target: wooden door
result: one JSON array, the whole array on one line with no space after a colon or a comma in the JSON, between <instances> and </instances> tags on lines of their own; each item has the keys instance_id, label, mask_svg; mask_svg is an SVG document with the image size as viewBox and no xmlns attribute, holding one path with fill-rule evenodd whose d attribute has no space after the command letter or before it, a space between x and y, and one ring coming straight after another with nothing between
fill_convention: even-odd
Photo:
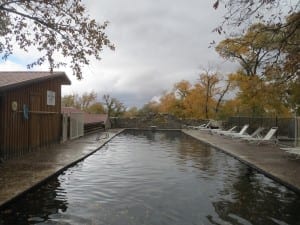
<instances>
[{"instance_id":1,"label":"wooden door","mask_svg":"<svg viewBox=\"0 0 300 225\"><path fill-rule=\"evenodd\" d=\"M39 147L41 143L40 136L41 138L40 131L40 114L38 113L41 109L41 97L38 95L30 95L30 99L29 112L30 110L29 117L29 147L31 150L35 149Z\"/></svg>"}]
</instances>

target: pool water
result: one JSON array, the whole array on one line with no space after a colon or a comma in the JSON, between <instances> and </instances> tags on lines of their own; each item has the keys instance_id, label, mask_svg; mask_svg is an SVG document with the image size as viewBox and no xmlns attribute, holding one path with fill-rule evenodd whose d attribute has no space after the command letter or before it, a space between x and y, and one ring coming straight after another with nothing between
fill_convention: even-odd
<instances>
[{"instance_id":1,"label":"pool water","mask_svg":"<svg viewBox=\"0 0 300 225\"><path fill-rule=\"evenodd\" d=\"M180 132L126 131L117 136L98 151L78 164L66 170L61 174L52 178L48 182L23 196L0 212L0 224L70 224L121 225L130 224L137 225L148 224L185 225L218 224L222 225L233 224L260 224L264 225L271 224L300 224L300 196L231 157L200 142Z\"/></svg>"}]
</instances>

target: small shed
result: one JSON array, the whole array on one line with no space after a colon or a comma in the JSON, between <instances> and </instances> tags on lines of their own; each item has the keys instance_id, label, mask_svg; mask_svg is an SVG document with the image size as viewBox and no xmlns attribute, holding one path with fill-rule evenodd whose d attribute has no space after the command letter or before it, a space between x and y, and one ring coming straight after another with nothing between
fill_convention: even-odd
<instances>
[{"instance_id":1,"label":"small shed","mask_svg":"<svg viewBox=\"0 0 300 225\"><path fill-rule=\"evenodd\" d=\"M91 133L91 132L103 129L107 129L111 128L111 125L110 120L107 114L99 114L85 113L84 116L84 130L85 134L87 133Z\"/></svg>"},{"instance_id":2,"label":"small shed","mask_svg":"<svg viewBox=\"0 0 300 225\"><path fill-rule=\"evenodd\" d=\"M59 142L61 138L61 129L62 125L61 112L61 85L71 85L70 81L64 72L33 72L0 72L0 158L5 159L15 157L44 146Z\"/></svg>"},{"instance_id":3,"label":"small shed","mask_svg":"<svg viewBox=\"0 0 300 225\"><path fill-rule=\"evenodd\" d=\"M63 118L62 129L62 142L66 141L68 139L74 139L80 137L84 135L84 112L80 110L73 107L62 107L61 110Z\"/></svg>"}]
</instances>

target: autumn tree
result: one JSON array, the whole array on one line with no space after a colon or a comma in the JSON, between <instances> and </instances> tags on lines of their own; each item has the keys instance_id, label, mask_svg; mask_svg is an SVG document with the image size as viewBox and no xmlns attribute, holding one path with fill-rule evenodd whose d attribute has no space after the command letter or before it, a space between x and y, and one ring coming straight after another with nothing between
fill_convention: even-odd
<instances>
[{"instance_id":1,"label":"autumn tree","mask_svg":"<svg viewBox=\"0 0 300 225\"><path fill-rule=\"evenodd\" d=\"M100 61L100 53L104 46L114 50L114 47L109 40L104 32L109 22L99 24L87 14L87 11L81 0L17 0L13 1L3 0L0 3L0 53L3 59L7 59L18 48L26 52L32 47L38 50L41 54L34 61L27 66L28 68L48 62L51 71L55 68L65 64L65 58L69 58L73 73L78 79L82 79L82 66L89 64L89 59L91 56ZM63 60L58 60L57 54L64 56Z\"/></svg>"},{"instance_id":2,"label":"autumn tree","mask_svg":"<svg viewBox=\"0 0 300 225\"><path fill-rule=\"evenodd\" d=\"M95 102L97 97L97 93L94 91L90 91L92 92L85 92L79 97L78 101L81 109L85 111L88 111L88 108Z\"/></svg>"},{"instance_id":3,"label":"autumn tree","mask_svg":"<svg viewBox=\"0 0 300 225\"><path fill-rule=\"evenodd\" d=\"M225 13L224 20L220 26L215 29L219 34L225 32L232 27L235 31L238 27L242 28L239 33L230 34L230 32L227 32L227 37L229 33L231 44L236 44L235 48L237 48L244 52L249 45L248 43L241 43L239 38L236 36L249 36L250 29L252 29L250 36L252 38L243 39L243 41L249 41L254 43L252 50L256 49L256 57L251 56L253 60L246 63L244 61L243 64L251 63L256 65L263 64L264 67L271 66L275 63L279 63L284 64L284 71L293 70L287 75L284 77L294 76L297 69L293 64L299 64L299 34L300 14L299 9L300 5L298 1L266 0L216 0L213 8L217 9L220 5L224 5L227 12ZM250 70L248 73L257 74ZM238 48L243 44L243 48ZM250 68L255 69L253 65ZM240 61L243 61L240 56Z\"/></svg>"},{"instance_id":4,"label":"autumn tree","mask_svg":"<svg viewBox=\"0 0 300 225\"><path fill-rule=\"evenodd\" d=\"M243 70L236 72L250 78L239 78L239 88L240 92L238 98L244 103L248 103L248 109L243 109L250 111L252 115L263 114L273 112L278 115L287 115L288 111L287 107L293 108L293 104L291 100L293 93L297 93L293 87L299 78L300 40L300 33L299 29L300 21L300 13L295 13L287 17L285 23L275 24L255 24L250 27L244 35L224 40L215 48L220 55L227 59L239 62ZM277 33L273 31L277 29ZM245 107L247 105L241 104Z\"/></svg>"},{"instance_id":5,"label":"autumn tree","mask_svg":"<svg viewBox=\"0 0 300 225\"><path fill-rule=\"evenodd\" d=\"M211 117L215 114L215 117L218 112L222 102L226 94L231 88L231 83L230 81L225 79L225 76L224 76L217 71L213 71L215 70L210 66L206 67L208 68L203 68L202 71L199 76L199 80L200 88L204 93L204 98L203 105L205 112L205 118L207 119Z\"/></svg>"},{"instance_id":6,"label":"autumn tree","mask_svg":"<svg viewBox=\"0 0 300 225\"><path fill-rule=\"evenodd\" d=\"M160 97L159 102L160 102L159 107L159 111L163 113L175 114L175 110L177 102L177 100L174 92L172 91L170 92L166 92Z\"/></svg>"},{"instance_id":7,"label":"autumn tree","mask_svg":"<svg viewBox=\"0 0 300 225\"><path fill-rule=\"evenodd\" d=\"M222 81L226 81L225 82L222 87L219 87L217 88L216 97L217 102L215 108L215 114L218 115L220 109L223 102L225 96L228 92L232 90L233 86L232 87L232 83L230 79L227 79Z\"/></svg>"},{"instance_id":8,"label":"autumn tree","mask_svg":"<svg viewBox=\"0 0 300 225\"><path fill-rule=\"evenodd\" d=\"M185 113L184 113L186 118L205 118L205 113L203 109L203 106L206 98L204 89L197 81L197 83L193 85L193 86L190 90L183 103L185 111Z\"/></svg>"},{"instance_id":9,"label":"autumn tree","mask_svg":"<svg viewBox=\"0 0 300 225\"><path fill-rule=\"evenodd\" d=\"M294 110L296 108L298 108L298 116L300 113L300 82L300 78L299 76L297 80L295 80L291 85L290 84L286 90L286 97L289 107Z\"/></svg>"},{"instance_id":10,"label":"autumn tree","mask_svg":"<svg viewBox=\"0 0 300 225\"><path fill-rule=\"evenodd\" d=\"M158 107L159 112L164 113L168 113L173 115L179 118L212 118L216 117L218 112L222 105L222 101L226 93L230 90L231 86L230 83L225 80L222 75L218 73L214 73L208 69L206 69L199 75L199 79L193 86L189 81L183 80L179 82L174 84L172 91L163 93L159 100Z\"/></svg>"},{"instance_id":11,"label":"autumn tree","mask_svg":"<svg viewBox=\"0 0 300 225\"><path fill-rule=\"evenodd\" d=\"M286 39L287 39L287 43L281 45L284 47L282 47L283 51L282 52L286 54L286 56L284 64L284 71L288 73L286 77L290 78L294 78L299 81L300 77L300 12L296 12L298 13L291 14L287 19L286 25L286 29L287 31L283 34L289 38L283 38L283 42Z\"/></svg>"},{"instance_id":12,"label":"autumn tree","mask_svg":"<svg viewBox=\"0 0 300 225\"><path fill-rule=\"evenodd\" d=\"M286 22L282 25L285 25L284 29L282 29L278 32L277 39L273 41L272 48L273 51L277 52L277 56L276 60L274 60L266 64L264 73L268 76L268 80L272 77L278 81L278 82L283 81L283 82L288 81L294 81L300 78L300 12L291 15L287 17ZM269 29L270 26L266 26L265 29ZM294 22L298 20L298 23ZM274 25L275 27L278 25Z\"/></svg>"},{"instance_id":13,"label":"autumn tree","mask_svg":"<svg viewBox=\"0 0 300 225\"><path fill-rule=\"evenodd\" d=\"M72 107L79 108L81 107L77 106L78 96L78 94L68 94L70 95L65 95L63 96L61 101L62 105L62 106L67 107Z\"/></svg>"},{"instance_id":14,"label":"autumn tree","mask_svg":"<svg viewBox=\"0 0 300 225\"><path fill-rule=\"evenodd\" d=\"M186 117L185 112L186 114L184 103L187 96L188 96L192 86L188 81L184 80L181 81L176 83L175 83L173 88L171 92L166 92L161 96L160 101L159 107L159 111L163 113L168 113L180 118L184 118Z\"/></svg>"},{"instance_id":15,"label":"autumn tree","mask_svg":"<svg viewBox=\"0 0 300 225\"><path fill-rule=\"evenodd\" d=\"M236 73L231 75L231 79L238 90L236 97L239 101L240 102L239 111L240 114L245 114L253 116L262 116L264 113L264 105L263 103L265 98L264 95L264 84L262 79L261 79L257 76L246 76L244 72L240 71Z\"/></svg>"},{"instance_id":16,"label":"autumn tree","mask_svg":"<svg viewBox=\"0 0 300 225\"><path fill-rule=\"evenodd\" d=\"M127 109L123 116L126 118L136 117L139 116L139 109L137 107L133 106L134 107L129 107L131 108Z\"/></svg>"},{"instance_id":17,"label":"autumn tree","mask_svg":"<svg viewBox=\"0 0 300 225\"><path fill-rule=\"evenodd\" d=\"M238 112L240 114L255 116L261 116L269 114L273 116L276 115L280 115L284 116L289 115L289 111L287 106L285 103L286 96L285 98L285 83L275 83L269 82L262 78L258 76L246 76L242 71L238 71L238 72L230 76L231 81L237 89L237 93L235 99L235 101L239 103Z\"/></svg>"},{"instance_id":18,"label":"autumn tree","mask_svg":"<svg viewBox=\"0 0 300 225\"><path fill-rule=\"evenodd\" d=\"M106 113L105 109L102 103L99 102L95 102L93 103L85 110L89 113L98 114L102 114Z\"/></svg>"},{"instance_id":19,"label":"autumn tree","mask_svg":"<svg viewBox=\"0 0 300 225\"><path fill-rule=\"evenodd\" d=\"M126 110L126 108L123 103L118 100L119 99L113 98L108 94L105 94L103 97L104 103L106 110L107 113L109 117L117 117L123 115Z\"/></svg>"},{"instance_id":20,"label":"autumn tree","mask_svg":"<svg viewBox=\"0 0 300 225\"><path fill-rule=\"evenodd\" d=\"M209 111L215 106L213 106L215 103L213 97L216 91L216 85L219 81L217 73L212 73L209 69L205 69L200 75L199 82L202 87L204 91L205 97L203 104L203 105L205 112L205 117L207 120L210 116L210 115Z\"/></svg>"},{"instance_id":21,"label":"autumn tree","mask_svg":"<svg viewBox=\"0 0 300 225\"><path fill-rule=\"evenodd\" d=\"M274 42L278 39L277 35L275 36L267 30L265 30L265 26L262 24L255 24L248 29L246 34L242 36L233 38L228 38L222 41L216 46L216 50L223 58L238 62L244 70L246 75L250 76L254 76L259 74L263 69L266 64L270 62L270 59L274 58L275 53Z\"/></svg>"},{"instance_id":22,"label":"autumn tree","mask_svg":"<svg viewBox=\"0 0 300 225\"><path fill-rule=\"evenodd\" d=\"M114 102L112 98L111 99L110 95L107 94L103 96L103 100L106 102L104 102L108 116L109 117L110 117L113 109Z\"/></svg>"},{"instance_id":23,"label":"autumn tree","mask_svg":"<svg viewBox=\"0 0 300 225\"><path fill-rule=\"evenodd\" d=\"M189 81L185 80L183 80L179 82L174 85L174 88L175 94L179 96L179 98L183 100L185 98L186 98L189 93L192 86Z\"/></svg>"},{"instance_id":24,"label":"autumn tree","mask_svg":"<svg viewBox=\"0 0 300 225\"><path fill-rule=\"evenodd\" d=\"M227 32L225 31L231 27L235 28L241 27L242 31L250 25L259 21L268 25L276 23L280 24L284 16L290 15L299 11L299 2L295 1L269 0L215 0L213 6L217 10L220 6L224 6L225 10L224 21L214 30L219 33Z\"/></svg>"},{"instance_id":25,"label":"autumn tree","mask_svg":"<svg viewBox=\"0 0 300 225\"><path fill-rule=\"evenodd\" d=\"M229 118L229 117L236 116L240 116L243 111L242 109L241 111L241 103L240 99L235 97L235 98L228 99L225 101L224 102L218 113L218 119L225 120Z\"/></svg>"},{"instance_id":26,"label":"autumn tree","mask_svg":"<svg viewBox=\"0 0 300 225\"><path fill-rule=\"evenodd\" d=\"M160 99L159 111L163 113L167 113L175 116L179 118L185 118L185 109L183 103L184 103L184 99L181 99L176 96L174 92L170 92L162 96Z\"/></svg>"},{"instance_id":27,"label":"autumn tree","mask_svg":"<svg viewBox=\"0 0 300 225\"><path fill-rule=\"evenodd\" d=\"M150 114L155 114L159 112L160 112L159 109L160 104L158 102L154 101L151 101L147 103L139 110L139 115L142 116L146 116Z\"/></svg>"},{"instance_id":28,"label":"autumn tree","mask_svg":"<svg viewBox=\"0 0 300 225\"><path fill-rule=\"evenodd\" d=\"M101 103L97 101L97 93L94 91L90 91L92 92L84 92L84 93L80 95L78 93L66 95L65 94L62 98L62 106L69 107L73 107L82 110L86 112L93 113L103 113L105 112L104 107Z\"/></svg>"}]
</instances>

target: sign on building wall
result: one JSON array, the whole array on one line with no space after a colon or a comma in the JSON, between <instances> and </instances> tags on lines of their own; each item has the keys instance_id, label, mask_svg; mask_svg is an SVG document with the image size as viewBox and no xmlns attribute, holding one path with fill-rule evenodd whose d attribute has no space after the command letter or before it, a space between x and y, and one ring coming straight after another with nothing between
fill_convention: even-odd
<instances>
[{"instance_id":1,"label":"sign on building wall","mask_svg":"<svg viewBox=\"0 0 300 225\"><path fill-rule=\"evenodd\" d=\"M54 106L55 104L55 93L56 92L47 90L47 105L49 105Z\"/></svg>"}]
</instances>

